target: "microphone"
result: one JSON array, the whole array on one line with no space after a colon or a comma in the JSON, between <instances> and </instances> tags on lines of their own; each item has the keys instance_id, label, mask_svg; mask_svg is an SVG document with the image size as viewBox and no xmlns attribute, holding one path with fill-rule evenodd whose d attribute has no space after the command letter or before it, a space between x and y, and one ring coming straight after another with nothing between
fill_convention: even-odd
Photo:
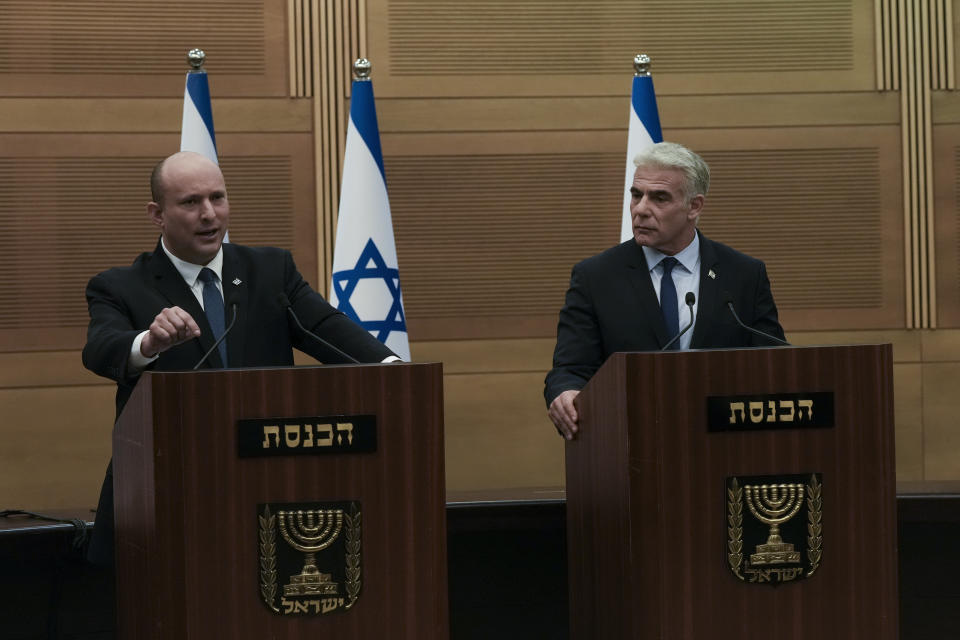
<instances>
[{"instance_id":1,"label":"microphone","mask_svg":"<svg viewBox=\"0 0 960 640\"><path fill-rule=\"evenodd\" d=\"M693 292L687 292L685 296L685 304L689 307L690 315L690 320L688 324L661 349L661 351L667 350L687 332L694 325L694 307L696 300L696 298Z\"/></svg>"},{"instance_id":2,"label":"microphone","mask_svg":"<svg viewBox=\"0 0 960 640\"><path fill-rule=\"evenodd\" d=\"M742 322L735 310L733 303L733 299L729 292L724 291L723 293L725 301L725 304L729 309L738 325L748 331L777 343L784 345L791 346L788 342L775 336L771 335L748 326Z\"/></svg>"},{"instance_id":3,"label":"microphone","mask_svg":"<svg viewBox=\"0 0 960 640\"><path fill-rule=\"evenodd\" d=\"M235 301L231 305L232 317L230 323L221 335L215 342L213 346L206 352L193 368L193 370L197 370L219 346L224 340L236 322L238 305Z\"/></svg>"},{"instance_id":4,"label":"microphone","mask_svg":"<svg viewBox=\"0 0 960 640\"><path fill-rule=\"evenodd\" d=\"M292 305L287 296L282 292L276 297L279 303L289 314L292 317L296 324L304 333L350 362L357 364L362 364L360 361L308 330L303 326L292 308Z\"/></svg>"}]
</instances>

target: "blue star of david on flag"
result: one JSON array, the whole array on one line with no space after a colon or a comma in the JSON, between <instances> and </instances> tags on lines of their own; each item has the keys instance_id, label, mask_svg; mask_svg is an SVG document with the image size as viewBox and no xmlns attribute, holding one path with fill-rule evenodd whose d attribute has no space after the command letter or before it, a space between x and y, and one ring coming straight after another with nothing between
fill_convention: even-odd
<instances>
[{"instance_id":1,"label":"blue star of david on flag","mask_svg":"<svg viewBox=\"0 0 960 640\"><path fill-rule=\"evenodd\" d=\"M375 332L378 340L385 342L392 331L406 332L405 320L402 303L398 269L388 268L384 259L372 239L369 239L352 269L333 272L332 282L338 303L339 310L370 332ZM391 300L385 319L369 319L360 318L351 300L361 280L373 280L384 284Z\"/></svg>"}]
</instances>

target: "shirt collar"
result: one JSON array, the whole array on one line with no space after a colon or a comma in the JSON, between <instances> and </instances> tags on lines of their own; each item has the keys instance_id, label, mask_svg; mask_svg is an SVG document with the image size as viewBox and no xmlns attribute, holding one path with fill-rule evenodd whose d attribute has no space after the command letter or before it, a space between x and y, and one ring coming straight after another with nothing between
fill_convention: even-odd
<instances>
[{"instance_id":1,"label":"shirt collar","mask_svg":"<svg viewBox=\"0 0 960 640\"><path fill-rule=\"evenodd\" d=\"M197 265L180 259L169 251L161 236L161 247L189 287L194 287L201 271L205 267L211 269L216 275L218 279L222 281L222 276L223 252L222 245L213 259L205 265Z\"/></svg>"},{"instance_id":2,"label":"shirt collar","mask_svg":"<svg viewBox=\"0 0 960 640\"><path fill-rule=\"evenodd\" d=\"M700 248L699 234L695 233L694 238L688 246L678 253L673 256L688 272L693 273L697 266L700 255L699 246ZM644 253L650 271L652 271L667 255L653 248L644 245L641 247Z\"/></svg>"}]
</instances>

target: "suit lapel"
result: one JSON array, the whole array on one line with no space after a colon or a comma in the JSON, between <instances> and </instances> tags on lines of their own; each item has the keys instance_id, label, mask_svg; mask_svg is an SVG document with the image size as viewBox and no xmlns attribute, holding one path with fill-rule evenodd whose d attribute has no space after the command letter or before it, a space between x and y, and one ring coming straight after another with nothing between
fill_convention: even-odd
<instances>
[{"instance_id":1,"label":"suit lapel","mask_svg":"<svg viewBox=\"0 0 960 640\"><path fill-rule=\"evenodd\" d=\"M662 348L669 340L659 301L652 283L649 266L642 248L634 242L630 241L632 245L626 265L629 272L628 279L636 292L639 303L643 326L651 330L657 342Z\"/></svg>"},{"instance_id":2,"label":"suit lapel","mask_svg":"<svg viewBox=\"0 0 960 640\"><path fill-rule=\"evenodd\" d=\"M232 306L236 305L237 318L226 339L228 360L231 366L236 367L243 366L244 360L244 348L247 325L246 319L250 314L243 312L249 310L249 293L248 276L245 265L241 263L231 245L224 243L223 248L224 252L222 274L222 284L224 293L226 316L226 321L229 325L233 316Z\"/></svg>"},{"instance_id":3,"label":"suit lapel","mask_svg":"<svg viewBox=\"0 0 960 640\"><path fill-rule=\"evenodd\" d=\"M167 256L158 242L149 264L149 269L153 277L153 284L156 290L169 301L170 306L179 306L192 316L200 329L201 333L200 337L196 339L199 347L198 359L212 347L215 341L212 331L202 308L179 272ZM207 360L207 367L221 367L222 363L218 353L214 352Z\"/></svg>"},{"instance_id":4,"label":"suit lapel","mask_svg":"<svg viewBox=\"0 0 960 640\"><path fill-rule=\"evenodd\" d=\"M710 319L717 318L719 314L723 312L723 301L721 297L723 274L712 242L697 231L700 242L700 275L697 319L690 345L691 349L701 348L705 341L706 335L709 330Z\"/></svg>"}]
</instances>

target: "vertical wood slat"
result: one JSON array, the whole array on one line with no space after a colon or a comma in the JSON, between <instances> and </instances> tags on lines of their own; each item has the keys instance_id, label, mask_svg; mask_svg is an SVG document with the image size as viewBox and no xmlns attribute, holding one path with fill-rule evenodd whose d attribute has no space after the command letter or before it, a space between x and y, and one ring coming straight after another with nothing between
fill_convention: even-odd
<instances>
[{"instance_id":1,"label":"vertical wood slat","mask_svg":"<svg viewBox=\"0 0 960 640\"><path fill-rule=\"evenodd\" d=\"M889 36L886 18L887 14L885 5L887 0L875 0L874 4L875 22L875 46L876 68L876 81L878 90L883 90L888 88L890 83L888 76L889 62L889 48L886 46L889 41Z\"/></svg>"},{"instance_id":2,"label":"vertical wood slat","mask_svg":"<svg viewBox=\"0 0 960 640\"><path fill-rule=\"evenodd\" d=\"M916 70L915 78L917 97L916 111L917 143L917 170L918 182L917 187L918 219L915 231L918 235L919 291L918 303L920 308L920 326L929 327L928 288L929 277L927 259L928 255L927 244L926 223L928 211L926 194L927 174L926 149L928 138L928 122L926 118L930 92L928 78L929 67L928 2L919 2L914 5L914 26L916 41L916 53L914 59Z\"/></svg>"},{"instance_id":3,"label":"vertical wood slat","mask_svg":"<svg viewBox=\"0 0 960 640\"><path fill-rule=\"evenodd\" d=\"M294 96L297 97L303 96L302 73L302 0L294 0L294 10L293 21L294 27L291 41L294 52L294 61L295 65L291 71L294 77L295 83L295 89Z\"/></svg>"},{"instance_id":4,"label":"vertical wood slat","mask_svg":"<svg viewBox=\"0 0 960 640\"><path fill-rule=\"evenodd\" d=\"M904 205L904 247L906 258L906 327L911 328L935 328L937 323L936 275L932 116L932 90L953 89L953 46L951 0L897 0L895 5L884 0L880 0L874 6L884 14L875 20L880 26L877 38L886 42L878 48L878 66L885 66L888 59L899 61L902 122ZM887 73L878 71L878 90L893 90ZM896 16L896 29L886 29L887 17Z\"/></svg>"},{"instance_id":5,"label":"vertical wood slat","mask_svg":"<svg viewBox=\"0 0 960 640\"><path fill-rule=\"evenodd\" d=\"M297 48L295 44L295 39L296 29L294 17L296 0L287 0L287 19L288 45L288 92L291 97L297 96L296 83L296 69L298 68L296 56Z\"/></svg>"},{"instance_id":6,"label":"vertical wood slat","mask_svg":"<svg viewBox=\"0 0 960 640\"><path fill-rule=\"evenodd\" d=\"M935 85L933 70L943 57L943 51L935 46L934 31L940 31L933 8L940 5L942 0L933 0L932 4L921 3L923 22L922 90L923 102L922 118L923 148L923 210L924 214L922 234L923 275L923 288L924 294L923 307L925 318L923 327L936 328L936 290L934 185L932 143L932 91Z\"/></svg>"},{"instance_id":7,"label":"vertical wood slat","mask_svg":"<svg viewBox=\"0 0 960 640\"><path fill-rule=\"evenodd\" d=\"M957 87L953 77L954 71L953 32L953 2L950 0L943 0L943 31L945 40L943 50L946 61L946 69L947 83L945 88L952 91Z\"/></svg>"},{"instance_id":8,"label":"vertical wood slat","mask_svg":"<svg viewBox=\"0 0 960 640\"><path fill-rule=\"evenodd\" d=\"M913 148L912 131L910 115L913 111L911 107L911 95L913 84L909 81L912 69L907 57L911 50L912 39L904 11L904 0L897 0L898 31L902 38L901 45L903 55L898 58L903 82L901 93L901 102L902 152L904 177L903 181L904 215L904 249L907 259L906 290L906 316L905 321L908 328L916 327L914 315L915 304L914 297L915 282L912 275L915 271L913 260L915 255L912 230L914 213L912 192L914 181L912 172L913 166L911 152Z\"/></svg>"},{"instance_id":9,"label":"vertical wood slat","mask_svg":"<svg viewBox=\"0 0 960 640\"><path fill-rule=\"evenodd\" d=\"M315 133L315 152L318 171L317 197L318 277L318 290L324 291L331 257L326 250L332 244L329 232L332 209L330 197L332 191L330 147L330 124L332 120L330 110L332 88L329 82L331 63L330 15L327 2L322 1L319 8L319 31L323 36L320 41L319 52L318 96L314 100L314 120L319 128Z\"/></svg>"},{"instance_id":10,"label":"vertical wood slat","mask_svg":"<svg viewBox=\"0 0 960 640\"><path fill-rule=\"evenodd\" d=\"M364 51L360 41L365 41L365 7L360 5L358 0L301 0L310 3L313 17L311 21L311 58L314 62L312 76L315 135L315 161L317 168L317 224L318 260L317 289L325 292L328 285L339 203L339 191L347 126L349 89L352 78L352 61Z\"/></svg>"},{"instance_id":11,"label":"vertical wood slat","mask_svg":"<svg viewBox=\"0 0 960 640\"><path fill-rule=\"evenodd\" d=\"M936 78L933 85L938 89L946 84L946 71L944 63L943 46L943 4L942 0L934 0L932 9L934 14L930 19L931 34L930 38L933 51L933 69L935 69Z\"/></svg>"}]
</instances>

